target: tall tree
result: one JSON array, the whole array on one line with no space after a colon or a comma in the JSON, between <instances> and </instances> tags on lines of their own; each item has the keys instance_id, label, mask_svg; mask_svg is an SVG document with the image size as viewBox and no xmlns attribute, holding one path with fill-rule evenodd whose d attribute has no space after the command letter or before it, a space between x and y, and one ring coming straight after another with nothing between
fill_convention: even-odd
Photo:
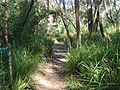
<instances>
[{"instance_id":1,"label":"tall tree","mask_svg":"<svg viewBox=\"0 0 120 90\"><path fill-rule=\"evenodd\" d=\"M75 11L76 23L76 31L77 35L76 38L77 48L81 47L81 37L80 24L80 17L79 4L79 0L75 0Z\"/></svg>"},{"instance_id":2,"label":"tall tree","mask_svg":"<svg viewBox=\"0 0 120 90\"><path fill-rule=\"evenodd\" d=\"M62 1L64 13L60 13L63 15L61 15L64 26L66 30L67 36L68 46L70 51L72 48L72 42L70 34L68 27L68 20L66 19L67 15L66 17L67 12L66 11L65 0Z\"/></svg>"},{"instance_id":3,"label":"tall tree","mask_svg":"<svg viewBox=\"0 0 120 90\"><path fill-rule=\"evenodd\" d=\"M68 22L67 13L65 2L65 0L60 0L58 1L62 3L62 8L61 8L60 4L61 6L61 4L58 3L57 0L55 0L58 6L58 9L56 9L60 12L60 16L63 22L67 35L67 42L69 51L71 51L72 47L72 42L70 34L68 27L69 26Z\"/></svg>"},{"instance_id":4,"label":"tall tree","mask_svg":"<svg viewBox=\"0 0 120 90\"><path fill-rule=\"evenodd\" d=\"M93 29L93 11L92 6L93 8L92 1L93 0L87 0L87 12L88 24L88 28L90 35L89 34L89 38L90 40L92 35Z\"/></svg>"},{"instance_id":5,"label":"tall tree","mask_svg":"<svg viewBox=\"0 0 120 90\"><path fill-rule=\"evenodd\" d=\"M12 58L11 54L12 50L11 52L11 47L9 39L8 26L8 22L9 16L8 7L7 3L11 2L8 0L3 0L3 1L5 5L3 7L3 15L4 17L3 22L3 26L2 33L3 39L5 43L4 42L5 46L4 44L5 48L9 49L8 50L8 56L7 60L8 64L8 68L9 74L8 73L10 81L12 82L13 78L12 71Z\"/></svg>"},{"instance_id":6,"label":"tall tree","mask_svg":"<svg viewBox=\"0 0 120 90\"><path fill-rule=\"evenodd\" d=\"M103 24L102 23L100 15L100 11L101 5L103 0L93 0L94 2L95 11L94 12L94 26L97 31L98 29L98 25L99 23L100 31L100 32L103 38L105 37L104 32Z\"/></svg>"},{"instance_id":7,"label":"tall tree","mask_svg":"<svg viewBox=\"0 0 120 90\"><path fill-rule=\"evenodd\" d=\"M24 15L21 17L23 17L23 21L22 19L21 22L20 21L18 28L19 26L18 30L15 31L18 31L14 34L16 34L16 39L17 37L20 42L21 33L23 30L26 24L29 17L31 11L35 2L35 0L30 0L29 8L28 5L26 6L28 7L27 10L23 11L20 12L20 15L23 14L24 11ZM25 2L27 3L29 1L26 0ZM25 5L24 7L26 7Z\"/></svg>"},{"instance_id":8,"label":"tall tree","mask_svg":"<svg viewBox=\"0 0 120 90\"><path fill-rule=\"evenodd\" d=\"M47 0L47 10L49 10L49 0Z\"/></svg>"}]
</instances>

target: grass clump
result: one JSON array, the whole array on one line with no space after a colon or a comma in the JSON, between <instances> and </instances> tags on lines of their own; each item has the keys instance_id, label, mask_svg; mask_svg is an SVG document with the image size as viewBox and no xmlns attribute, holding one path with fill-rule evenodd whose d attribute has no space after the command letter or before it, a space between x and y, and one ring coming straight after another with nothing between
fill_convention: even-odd
<instances>
[{"instance_id":1,"label":"grass clump","mask_svg":"<svg viewBox=\"0 0 120 90\"><path fill-rule=\"evenodd\" d=\"M2 84L2 89L0 90L9 90L9 87L12 86L12 88L14 90L22 90L31 89L30 82L30 77L29 77L31 73L33 73L46 59L43 54L39 52L38 54L37 52L37 54L31 51L31 52L26 48L22 47L18 47L20 48L15 50L15 55L13 57L12 67L13 73L13 78L12 85L11 86L11 81L10 83L8 76L8 71L6 65L6 63L1 63L0 65L2 65L2 68L0 68L1 71L0 76L0 84Z\"/></svg>"},{"instance_id":2,"label":"grass clump","mask_svg":"<svg viewBox=\"0 0 120 90\"><path fill-rule=\"evenodd\" d=\"M27 80L27 78L18 77L18 79L17 77L12 86L14 87L11 87L15 90L22 90L29 89L30 88L29 84L29 80Z\"/></svg>"},{"instance_id":3,"label":"grass clump","mask_svg":"<svg viewBox=\"0 0 120 90\"><path fill-rule=\"evenodd\" d=\"M51 57L52 55L53 48L54 40L48 39L46 39L41 46L43 50L45 56L47 57Z\"/></svg>"},{"instance_id":4,"label":"grass clump","mask_svg":"<svg viewBox=\"0 0 120 90\"><path fill-rule=\"evenodd\" d=\"M67 88L71 90L72 89L73 90L77 90L83 86L77 81L75 80L70 80L68 83L68 84L70 88Z\"/></svg>"},{"instance_id":5,"label":"grass clump","mask_svg":"<svg viewBox=\"0 0 120 90\"><path fill-rule=\"evenodd\" d=\"M43 55L39 53L37 54L35 54L24 48L20 48L20 49L16 51L16 55L14 59L13 64L14 75L19 76L17 75L23 76L27 76L32 72L35 70L36 70L36 69L43 60Z\"/></svg>"},{"instance_id":6,"label":"grass clump","mask_svg":"<svg viewBox=\"0 0 120 90\"><path fill-rule=\"evenodd\" d=\"M82 90L87 90L91 88L95 89L96 90L118 90L120 89L119 85L120 87L120 49L119 47L120 43L116 42L118 39L118 38L114 36L109 44L95 41L97 42L91 44L87 43L80 48L78 49L74 49L74 50L70 52L70 54L68 58L69 60L67 64L66 62L66 68L68 72L74 75L75 75L79 76L78 80L75 81L78 82L83 86L80 89L82 88ZM70 85L72 84L69 84L70 88L72 88L74 87ZM76 86L75 84L74 86ZM114 89L111 89L112 88Z\"/></svg>"},{"instance_id":7,"label":"grass clump","mask_svg":"<svg viewBox=\"0 0 120 90\"><path fill-rule=\"evenodd\" d=\"M56 36L57 40L60 41L65 41L67 37L67 36L63 34L61 35Z\"/></svg>"}]
</instances>

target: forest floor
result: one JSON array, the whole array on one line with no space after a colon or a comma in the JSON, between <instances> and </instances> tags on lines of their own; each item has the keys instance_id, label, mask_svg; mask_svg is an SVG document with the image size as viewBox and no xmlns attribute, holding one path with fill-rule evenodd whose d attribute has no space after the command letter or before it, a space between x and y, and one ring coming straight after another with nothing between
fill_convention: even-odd
<instances>
[{"instance_id":1,"label":"forest floor","mask_svg":"<svg viewBox=\"0 0 120 90\"><path fill-rule=\"evenodd\" d=\"M36 90L66 90L67 85L66 84L66 79L63 68L64 67L64 63L68 61L65 58L67 54L67 53L64 48L64 44L63 42L59 42L55 41L55 44L53 46L53 57L44 65L38 69L35 73L35 74L32 75L32 79L35 89Z\"/></svg>"}]
</instances>

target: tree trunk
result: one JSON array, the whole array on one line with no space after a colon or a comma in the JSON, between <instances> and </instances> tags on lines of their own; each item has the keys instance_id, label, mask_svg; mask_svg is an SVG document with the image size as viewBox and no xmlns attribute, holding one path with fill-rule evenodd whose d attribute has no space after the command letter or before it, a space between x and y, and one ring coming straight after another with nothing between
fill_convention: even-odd
<instances>
[{"instance_id":1,"label":"tree trunk","mask_svg":"<svg viewBox=\"0 0 120 90\"><path fill-rule=\"evenodd\" d=\"M20 44L21 32L23 31L24 27L26 24L31 11L33 7L35 1L33 0L31 0L29 7L26 13L25 14L24 18L20 24L19 23L19 28L16 33L17 36L15 37L18 38Z\"/></svg>"},{"instance_id":2,"label":"tree trunk","mask_svg":"<svg viewBox=\"0 0 120 90\"><path fill-rule=\"evenodd\" d=\"M62 16L62 20L66 30L68 42L69 51L71 51L72 47L72 42L68 28L68 25L66 23L64 18Z\"/></svg>"},{"instance_id":3,"label":"tree trunk","mask_svg":"<svg viewBox=\"0 0 120 90\"><path fill-rule=\"evenodd\" d=\"M62 13L62 20L66 30L68 42L69 51L71 51L72 47L72 42L68 28L67 21L66 17L65 19L62 12L61 15ZM66 11L65 0L63 0L62 4L63 2L63 9L66 16Z\"/></svg>"},{"instance_id":4,"label":"tree trunk","mask_svg":"<svg viewBox=\"0 0 120 90\"><path fill-rule=\"evenodd\" d=\"M76 34L77 32L76 40L77 48L81 47L81 38L80 25L80 19L79 15L80 17L79 6L79 0L75 0L75 11L76 23Z\"/></svg>"},{"instance_id":5,"label":"tree trunk","mask_svg":"<svg viewBox=\"0 0 120 90\"><path fill-rule=\"evenodd\" d=\"M95 9L94 18L95 16L94 20L93 25L94 23L94 29L97 33L98 30L98 26L99 18L99 12L97 8L97 6L95 6Z\"/></svg>"},{"instance_id":6,"label":"tree trunk","mask_svg":"<svg viewBox=\"0 0 120 90\"><path fill-rule=\"evenodd\" d=\"M116 33L120 32L119 31L119 14L118 16L119 12L117 9L117 7L116 0L114 0L114 6L116 11L115 22Z\"/></svg>"},{"instance_id":7,"label":"tree trunk","mask_svg":"<svg viewBox=\"0 0 120 90\"><path fill-rule=\"evenodd\" d=\"M49 10L49 0L47 0L47 10Z\"/></svg>"},{"instance_id":8,"label":"tree trunk","mask_svg":"<svg viewBox=\"0 0 120 90\"><path fill-rule=\"evenodd\" d=\"M100 29L101 34L103 38L105 37L104 32L104 30L103 25L101 21L99 21Z\"/></svg>"},{"instance_id":9,"label":"tree trunk","mask_svg":"<svg viewBox=\"0 0 120 90\"><path fill-rule=\"evenodd\" d=\"M94 0L95 10L95 12L94 17L95 15L94 23L94 27L97 32L98 30L98 25L99 23L100 31L100 32L103 38L105 37L104 32L104 30L102 22L100 18L100 7L102 0Z\"/></svg>"},{"instance_id":10,"label":"tree trunk","mask_svg":"<svg viewBox=\"0 0 120 90\"><path fill-rule=\"evenodd\" d=\"M99 6L98 9L98 13L97 18L99 23L100 29L101 34L103 38L105 37L104 32L104 30L102 22L100 19Z\"/></svg>"},{"instance_id":11,"label":"tree trunk","mask_svg":"<svg viewBox=\"0 0 120 90\"><path fill-rule=\"evenodd\" d=\"M9 74L8 73L11 83L13 79L12 70L12 62L11 49L9 38L8 33L8 17L9 19L8 7L6 6L4 6L4 13L3 11L4 18L3 22L4 20L3 24L4 22L3 26L4 25L2 32L3 37L5 41L6 46L5 44L6 48L8 48L8 56L7 60L8 64L8 68ZM8 3L10 1L8 0L4 0L4 3ZM11 87L10 89L12 89Z\"/></svg>"},{"instance_id":12,"label":"tree trunk","mask_svg":"<svg viewBox=\"0 0 120 90\"><path fill-rule=\"evenodd\" d=\"M90 40L92 35L93 29L93 14L92 5L92 1L91 0L87 0L87 11L88 23L88 28L89 32L90 36L89 34L89 38Z\"/></svg>"}]
</instances>

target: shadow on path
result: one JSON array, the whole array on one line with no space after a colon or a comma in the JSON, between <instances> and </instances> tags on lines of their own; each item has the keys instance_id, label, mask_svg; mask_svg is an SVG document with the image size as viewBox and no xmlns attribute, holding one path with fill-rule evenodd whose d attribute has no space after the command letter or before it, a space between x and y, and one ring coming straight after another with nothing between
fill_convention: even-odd
<instances>
[{"instance_id":1,"label":"shadow on path","mask_svg":"<svg viewBox=\"0 0 120 90\"><path fill-rule=\"evenodd\" d=\"M35 88L35 90L66 90L66 86L67 88L65 81L66 83L65 74L64 76L63 66L66 61L67 63L67 60L65 58L67 53L64 48L64 43L62 42L55 42L55 44L53 46L53 55L52 59L49 60L43 67L38 69L35 74L35 75L32 76L33 83Z\"/></svg>"}]
</instances>

